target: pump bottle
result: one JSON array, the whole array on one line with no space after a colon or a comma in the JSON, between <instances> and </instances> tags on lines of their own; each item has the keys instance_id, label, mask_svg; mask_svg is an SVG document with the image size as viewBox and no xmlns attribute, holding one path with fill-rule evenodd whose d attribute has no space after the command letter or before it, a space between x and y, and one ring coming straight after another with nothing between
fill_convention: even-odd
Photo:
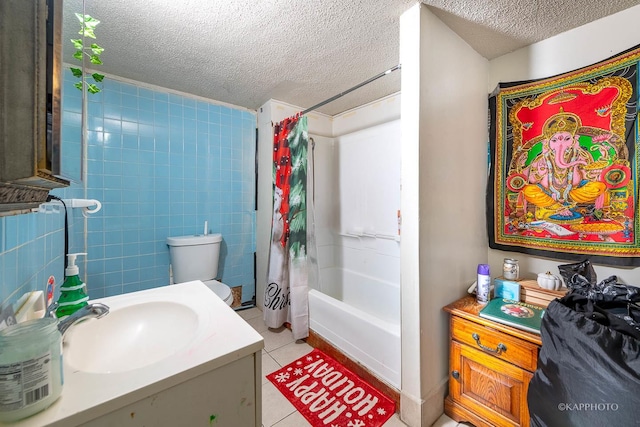
<instances>
[{"instance_id":1,"label":"pump bottle","mask_svg":"<svg viewBox=\"0 0 640 427\"><path fill-rule=\"evenodd\" d=\"M61 294L58 300L58 307L55 314L59 318L71 315L81 308L87 305L89 297L86 292L86 285L79 279L79 267L75 264L77 255L88 255L85 253L76 253L72 254L67 254L68 260L68 265L65 271L65 280L60 289Z\"/></svg>"}]
</instances>

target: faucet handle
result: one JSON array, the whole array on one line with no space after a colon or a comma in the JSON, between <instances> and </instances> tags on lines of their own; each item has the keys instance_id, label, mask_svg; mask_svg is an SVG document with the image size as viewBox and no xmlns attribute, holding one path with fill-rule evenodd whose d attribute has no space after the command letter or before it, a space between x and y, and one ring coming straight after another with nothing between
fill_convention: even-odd
<instances>
[{"instance_id":1,"label":"faucet handle","mask_svg":"<svg viewBox=\"0 0 640 427\"><path fill-rule=\"evenodd\" d=\"M54 302L50 304L46 309L44 317L51 317L56 318L55 311L57 310L58 306L58 302Z\"/></svg>"}]
</instances>

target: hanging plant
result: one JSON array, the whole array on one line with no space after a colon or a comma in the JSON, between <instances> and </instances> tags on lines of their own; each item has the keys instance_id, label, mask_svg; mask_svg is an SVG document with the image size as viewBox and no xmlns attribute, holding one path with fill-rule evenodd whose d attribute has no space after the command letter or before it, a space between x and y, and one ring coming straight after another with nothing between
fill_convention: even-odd
<instances>
[{"instance_id":1,"label":"hanging plant","mask_svg":"<svg viewBox=\"0 0 640 427\"><path fill-rule=\"evenodd\" d=\"M84 38L96 39L94 30L100 21L88 15L74 13L82 25L78 33L84 37L77 39L70 39L76 51L73 56L82 63L86 55L91 63L95 65L102 65L103 63L100 57L104 49L95 43L91 43L88 47L84 45ZM97 73L87 73L87 77L81 68L70 67L73 76L81 80L75 83L75 87L82 91L83 87L83 82L86 83L87 91L93 94L100 92L102 90L95 84L103 81L104 75ZM92 79L95 83L87 82L88 77Z\"/></svg>"}]
</instances>

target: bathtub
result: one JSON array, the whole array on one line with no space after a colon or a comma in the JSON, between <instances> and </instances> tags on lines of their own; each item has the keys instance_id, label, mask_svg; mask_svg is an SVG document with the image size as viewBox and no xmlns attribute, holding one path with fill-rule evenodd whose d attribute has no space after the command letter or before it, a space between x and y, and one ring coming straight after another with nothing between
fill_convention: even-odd
<instances>
[{"instance_id":1,"label":"bathtub","mask_svg":"<svg viewBox=\"0 0 640 427\"><path fill-rule=\"evenodd\" d=\"M400 292L398 284L387 282L346 269L334 268L321 268L319 289L310 289L309 294L309 323L311 329L351 358L360 363L378 377L400 390L401 343L400 338Z\"/></svg>"}]
</instances>

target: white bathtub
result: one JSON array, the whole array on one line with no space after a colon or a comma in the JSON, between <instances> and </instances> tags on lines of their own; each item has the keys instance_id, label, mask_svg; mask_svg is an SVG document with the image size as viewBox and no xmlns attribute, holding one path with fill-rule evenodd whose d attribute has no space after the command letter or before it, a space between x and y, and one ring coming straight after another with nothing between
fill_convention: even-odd
<instances>
[{"instance_id":1,"label":"white bathtub","mask_svg":"<svg viewBox=\"0 0 640 427\"><path fill-rule=\"evenodd\" d=\"M314 289L309 291L310 328L354 360L359 362L380 378L400 390L401 345L400 340L400 292L398 284L384 281L341 268L325 268L320 270L320 290Z\"/></svg>"}]
</instances>

